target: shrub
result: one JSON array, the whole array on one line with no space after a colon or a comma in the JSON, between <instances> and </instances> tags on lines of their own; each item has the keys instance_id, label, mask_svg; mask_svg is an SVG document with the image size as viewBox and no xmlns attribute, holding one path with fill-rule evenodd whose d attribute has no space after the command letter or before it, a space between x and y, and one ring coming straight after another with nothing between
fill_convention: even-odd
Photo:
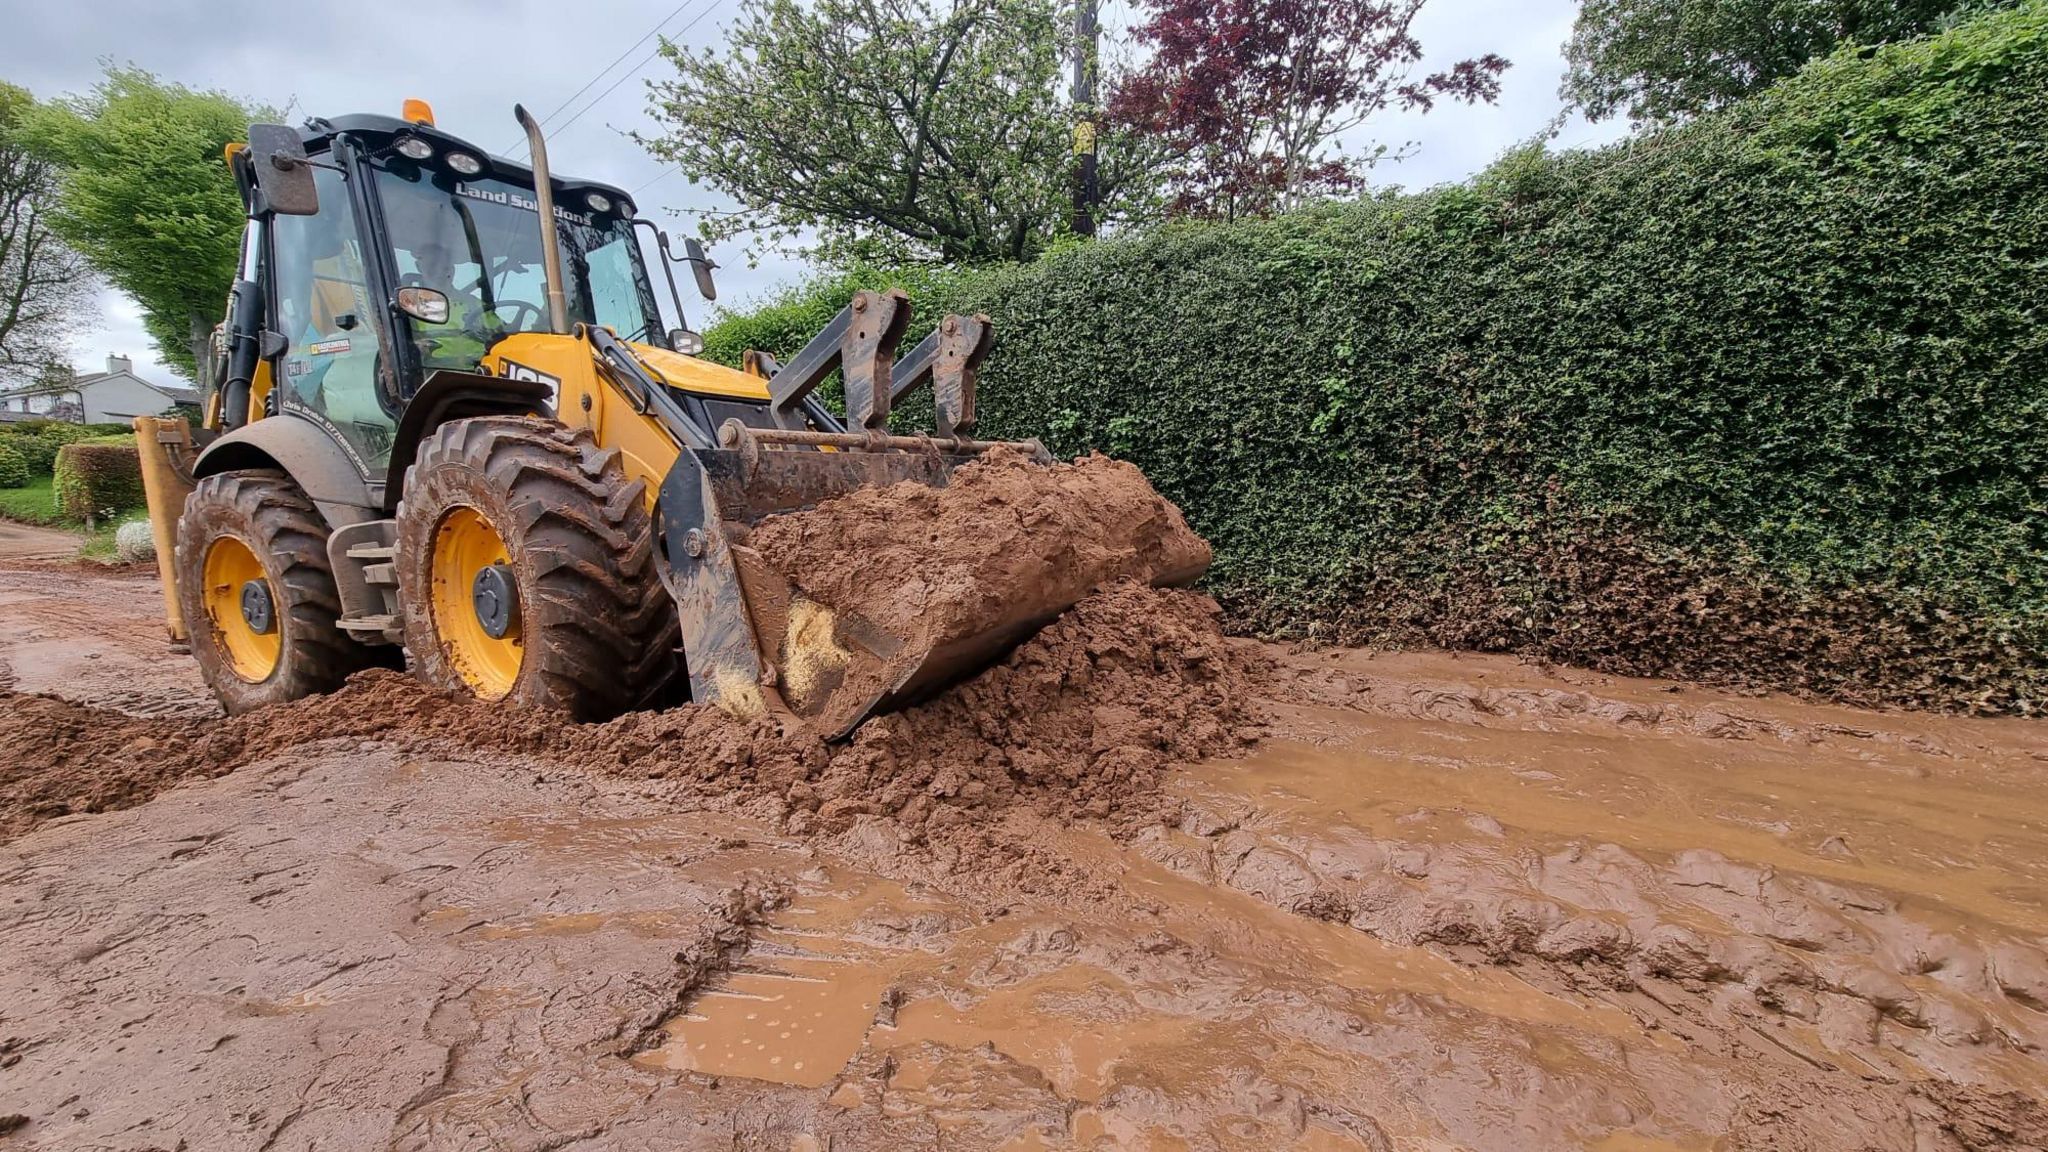
<instances>
[{"instance_id":1,"label":"shrub","mask_svg":"<svg viewBox=\"0 0 2048 1152\"><path fill-rule=\"evenodd\" d=\"M152 526L146 519L122 523L116 528L114 540L114 557L120 563L133 565L151 562L155 559L155 544Z\"/></svg>"},{"instance_id":2,"label":"shrub","mask_svg":"<svg viewBox=\"0 0 2048 1152\"><path fill-rule=\"evenodd\" d=\"M76 443L67 445L58 453L55 474L55 491L60 508L66 516L93 526L102 518L143 505L144 500L138 452L132 441L125 444Z\"/></svg>"},{"instance_id":3,"label":"shrub","mask_svg":"<svg viewBox=\"0 0 2048 1152\"><path fill-rule=\"evenodd\" d=\"M32 421L0 426L0 443L11 447L21 454L32 474L47 475L52 473L56 456L61 446L89 438L93 433L83 426L59 421Z\"/></svg>"},{"instance_id":4,"label":"shrub","mask_svg":"<svg viewBox=\"0 0 2048 1152\"><path fill-rule=\"evenodd\" d=\"M27 462L19 451L5 442L0 442L0 488L21 488L27 485L31 475Z\"/></svg>"},{"instance_id":5,"label":"shrub","mask_svg":"<svg viewBox=\"0 0 2048 1152\"><path fill-rule=\"evenodd\" d=\"M1471 183L1233 225L1176 227L1066 250L1019 268L927 276L908 344L943 310L989 312L998 332L979 398L984 434L1042 437L1062 455L1098 448L1136 461L1218 547L1208 584L1248 630L1370 644L1428 643L1515 651L1622 672L1807 689L1854 701L2037 711L2048 688L2048 332L2048 206L2038 175L2048 154L2048 2L2035 0L1922 41L1840 53L1731 111L1591 152L1515 150ZM731 359L742 339L787 356L857 286L890 278L859 271L712 327L709 349Z\"/></svg>"}]
</instances>

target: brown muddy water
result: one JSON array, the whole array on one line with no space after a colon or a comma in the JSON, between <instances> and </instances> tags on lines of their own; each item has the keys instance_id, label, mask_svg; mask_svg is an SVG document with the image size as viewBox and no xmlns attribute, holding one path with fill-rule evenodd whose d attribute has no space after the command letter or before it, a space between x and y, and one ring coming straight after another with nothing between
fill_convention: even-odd
<instances>
[{"instance_id":1,"label":"brown muddy water","mask_svg":"<svg viewBox=\"0 0 2048 1152\"><path fill-rule=\"evenodd\" d=\"M821 872L756 935L746 959L673 1022L642 1064L825 1089L841 1104L926 1112L971 1128L992 1061L1072 1104L1061 1139L1126 1146L1812 1148L2032 1146L2042 1138L2044 1002L2044 746L2032 725L1873 714L1533 669L1494 659L1340 655L1283 659L1275 739L1247 759L1190 768L1172 786L1188 801L1177 824L1138 831L1122 848L1084 832L1038 829L1091 873L1115 877L1116 892L1095 905L1023 906L986 920L956 901L857 872Z\"/></svg>"},{"instance_id":2,"label":"brown muddy water","mask_svg":"<svg viewBox=\"0 0 2048 1152\"><path fill-rule=\"evenodd\" d=\"M0 851L0 1118L0 1148L650 1148L1958 1149L2048 1147L2041 1102L2048 1093L2048 740L2030 723L1878 714L1465 657L1276 651L1261 683L1268 734L1250 756L1167 769L1156 817L1075 821L1052 805L990 813L984 855L1060 864L1058 880L1006 886L877 815L823 830L656 780L593 775L545 758L443 748L426 757L377 739L322 739L116 813L59 817ZM139 581L0 573L0 650L12 679L98 705L191 700L190 669L132 641L153 606Z\"/></svg>"}]
</instances>

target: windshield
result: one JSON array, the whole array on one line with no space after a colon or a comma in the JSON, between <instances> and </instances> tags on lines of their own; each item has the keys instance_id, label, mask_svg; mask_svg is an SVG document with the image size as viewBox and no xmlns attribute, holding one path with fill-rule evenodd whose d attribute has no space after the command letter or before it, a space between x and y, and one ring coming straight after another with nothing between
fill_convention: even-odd
<instances>
[{"instance_id":1,"label":"windshield","mask_svg":"<svg viewBox=\"0 0 2048 1152\"><path fill-rule=\"evenodd\" d=\"M548 331L541 244L532 189L490 178L467 179L392 158L378 168L378 183L400 287L421 286L444 292L451 303L448 323L436 325L410 321L424 367L473 371L488 348L507 333ZM570 320L607 326L625 340L650 340L660 322L628 219L574 211L558 202L556 211Z\"/></svg>"}]
</instances>

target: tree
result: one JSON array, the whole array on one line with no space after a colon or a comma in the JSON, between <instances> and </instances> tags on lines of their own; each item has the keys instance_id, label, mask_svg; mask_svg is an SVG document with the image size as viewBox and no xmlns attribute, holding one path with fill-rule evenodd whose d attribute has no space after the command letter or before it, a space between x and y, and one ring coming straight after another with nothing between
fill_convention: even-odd
<instances>
[{"instance_id":1,"label":"tree","mask_svg":"<svg viewBox=\"0 0 2048 1152\"><path fill-rule=\"evenodd\" d=\"M1677 121L1723 107L1799 70L1806 63L1847 41L1868 45L1913 37L1936 29L1960 9L1979 10L2013 6L2019 0L1584 0L1565 51L1570 68L1560 93L1595 121L1625 112L1637 124Z\"/></svg>"},{"instance_id":2,"label":"tree","mask_svg":"<svg viewBox=\"0 0 2048 1152\"><path fill-rule=\"evenodd\" d=\"M220 92L196 92L139 70L114 68L90 94L44 105L31 116L26 132L34 147L59 166L59 209L53 221L58 232L108 280L140 303L147 331L164 361L189 377L195 376L195 351L223 312L227 292L235 273L244 211L223 155L227 143L243 139L250 121L271 117Z\"/></svg>"},{"instance_id":3,"label":"tree","mask_svg":"<svg viewBox=\"0 0 2048 1152\"><path fill-rule=\"evenodd\" d=\"M641 141L655 155L739 202L738 210L708 213L699 224L709 240L755 232L769 245L786 245L815 233L822 253L836 259L972 261L1030 259L1059 235L1067 216L1071 116L1061 94L1060 70L1071 42L1071 27L1051 0L748 0L724 50L690 50L664 40L661 51L679 72L676 79L651 84L651 110L668 131ZM1145 172L1137 143L1108 138L1103 149L1102 195L1112 217Z\"/></svg>"},{"instance_id":4,"label":"tree","mask_svg":"<svg viewBox=\"0 0 2048 1152\"><path fill-rule=\"evenodd\" d=\"M82 258L52 232L50 214L56 191L55 175L49 162L29 149L20 134L36 102L21 88L0 82L0 376L27 377L64 354L64 337L93 312L92 277Z\"/></svg>"},{"instance_id":5,"label":"tree","mask_svg":"<svg viewBox=\"0 0 2048 1152\"><path fill-rule=\"evenodd\" d=\"M1359 186L1385 146L1346 156L1335 141L1390 107L1429 109L1439 99L1492 102L1509 61L1491 53L1418 78L1414 72L1423 55L1412 25L1427 0L1137 0L1143 20L1134 30L1136 40L1153 48L1152 59L1116 87L1110 103L1110 120L1126 129L1155 133L1178 157L1169 174L1175 213L1229 219L1284 210L1313 195L1342 192Z\"/></svg>"}]
</instances>

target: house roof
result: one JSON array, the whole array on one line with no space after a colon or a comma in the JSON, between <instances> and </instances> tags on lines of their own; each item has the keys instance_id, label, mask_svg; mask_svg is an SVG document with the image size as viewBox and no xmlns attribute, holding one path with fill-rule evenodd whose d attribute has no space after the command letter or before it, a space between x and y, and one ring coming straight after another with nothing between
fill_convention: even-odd
<instances>
[{"instance_id":1,"label":"house roof","mask_svg":"<svg viewBox=\"0 0 2048 1152\"><path fill-rule=\"evenodd\" d=\"M84 373L62 383L36 383L0 390L0 397L10 398L26 396L53 395L82 390L96 383L116 377L126 377L164 396L171 403L198 405L202 403L202 396L196 389L157 384L128 371Z\"/></svg>"},{"instance_id":2,"label":"house roof","mask_svg":"<svg viewBox=\"0 0 2048 1152\"><path fill-rule=\"evenodd\" d=\"M145 385L178 403L198 405L202 403L202 395L197 389L159 384L143 381Z\"/></svg>"}]
</instances>

